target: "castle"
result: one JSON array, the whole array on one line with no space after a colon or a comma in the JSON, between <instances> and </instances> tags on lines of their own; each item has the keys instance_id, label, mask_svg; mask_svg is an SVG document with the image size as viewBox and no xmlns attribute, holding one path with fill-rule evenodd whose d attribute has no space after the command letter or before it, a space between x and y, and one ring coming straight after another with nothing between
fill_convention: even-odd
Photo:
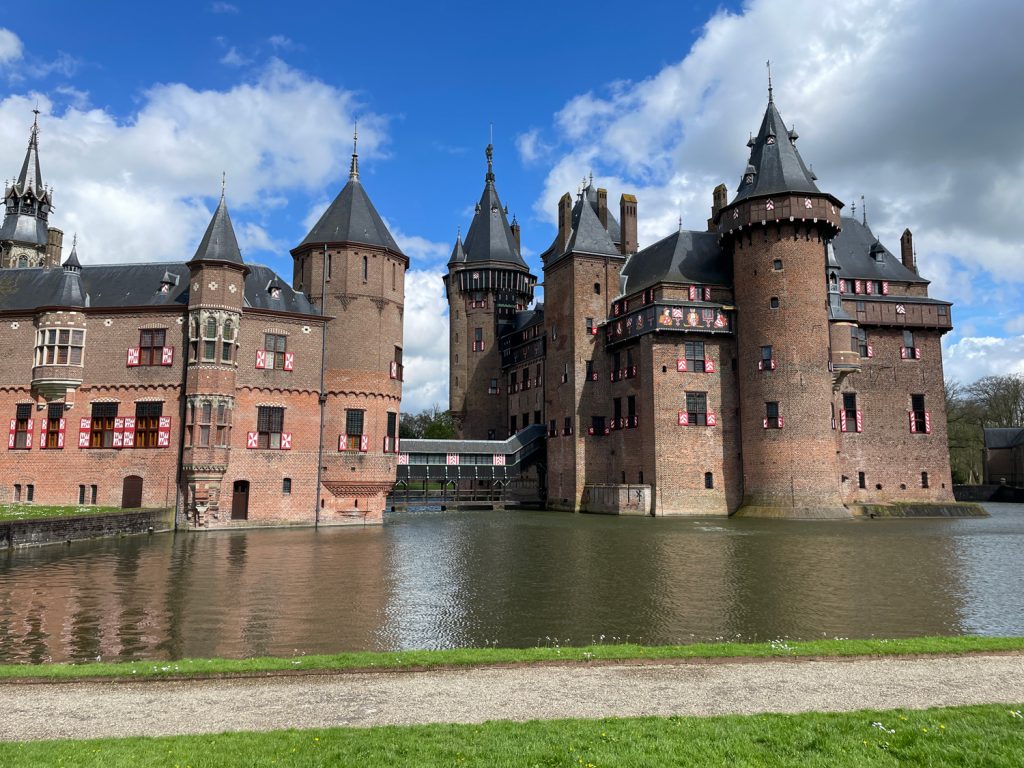
<instances>
[{"instance_id":1,"label":"castle","mask_svg":"<svg viewBox=\"0 0 1024 768\"><path fill-rule=\"evenodd\" d=\"M379 522L395 475L402 376L404 281L409 264L361 185L355 146L347 183L306 237L290 252L295 265L290 285L267 267L245 262L236 240L224 194L192 259L167 263L81 264L75 245L64 260L62 231L50 226L52 191L44 185L39 159L38 114L19 176L4 192L5 213L0 235L0 411L9 415L8 449L0 455L0 502L176 508L179 526L208 528L269 523L335 524Z\"/></svg>"},{"instance_id":2,"label":"castle","mask_svg":"<svg viewBox=\"0 0 1024 768\"><path fill-rule=\"evenodd\" d=\"M951 327L950 303L931 298L916 265L910 230L903 232L898 259L878 241L864 219L841 215L842 202L820 188L796 148L798 134L784 125L769 86L768 106L731 202L724 184L715 189L706 231L676 231L652 245L637 249L637 199L623 193L616 220L605 190L588 183L574 200L567 192L558 203L556 238L542 254L544 304L530 308L537 280L521 257L518 224L510 224L497 194L490 145L484 191L466 236L455 243L445 279L450 315L450 409L463 439L500 439L532 424L547 425L547 458L538 478L549 508L658 515L740 515L770 517L849 517L854 505L895 503L945 504L953 501L947 442L940 340Z\"/></svg>"}]
</instances>

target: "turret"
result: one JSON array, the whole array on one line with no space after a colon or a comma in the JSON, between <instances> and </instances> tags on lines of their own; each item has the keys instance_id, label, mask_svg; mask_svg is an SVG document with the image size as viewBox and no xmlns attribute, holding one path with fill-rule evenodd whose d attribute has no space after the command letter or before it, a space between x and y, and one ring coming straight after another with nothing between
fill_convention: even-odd
<instances>
[{"instance_id":1,"label":"turret","mask_svg":"<svg viewBox=\"0 0 1024 768\"><path fill-rule=\"evenodd\" d=\"M38 110L36 110L25 158L17 180L6 186L4 193L4 218L0 230L0 267L9 268L42 267L57 267L60 263L60 252L50 247L50 239L47 222L52 208L52 193L43 183L38 154Z\"/></svg>"}]
</instances>

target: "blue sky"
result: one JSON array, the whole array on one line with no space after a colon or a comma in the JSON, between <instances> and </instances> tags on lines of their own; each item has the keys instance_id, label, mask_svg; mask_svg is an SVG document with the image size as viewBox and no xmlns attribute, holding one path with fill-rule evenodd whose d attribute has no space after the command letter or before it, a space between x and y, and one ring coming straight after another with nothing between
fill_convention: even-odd
<instances>
[{"instance_id":1,"label":"blue sky","mask_svg":"<svg viewBox=\"0 0 1024 768\"><path fill-rule=\"evenodd\" d=\"M803 157L816 168L821 187L849 203L866 195L869 222L893 252L904 226L913 228L923 275L933 280L932 295L955 301L957 330L945 338L947 373L960 379L1024 369L1023 265L1016 199L1024 192L1024 107L1015 95L1024 79L1024 60L1013 32L1024 27L1022 4L996 0L965 8L916 0L850 0L840 8L802 0L751 0L747 3L417 4L179 3L171 13L158 4L9 3L0 22L0 175L13 176L19 168L35 103L40 103L43 176L56 187L56 225L78 233L83 262L188 259L219 195L221 171L227 172L229 204L246 258L291 274L289 253L345 181L353 120L359 118L362 178L374 202L413 261L408 298L406 411L447 402L445 310L440 279L457 227L466 228L484 179L483 151L493 122L498 190L522 224L525 255L540 276L537 258L554 235L554 201L590 171L615 201L622 191L637 194L642 245L672 232L680 215L688 228L702 228L715 183L735 184L746 161L745 137L757 128L765 103L765 59L773 59L777 101L787 123L797 123Z\"/></svg>"}]
</instances>

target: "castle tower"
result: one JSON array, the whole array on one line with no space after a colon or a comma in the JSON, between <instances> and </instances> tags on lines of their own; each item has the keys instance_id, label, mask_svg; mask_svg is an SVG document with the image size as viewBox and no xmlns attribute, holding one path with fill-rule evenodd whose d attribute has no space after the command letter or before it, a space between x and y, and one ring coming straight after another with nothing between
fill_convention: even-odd
<instances>
[{"instance_id":1,"label":"castle tower","mask_svg":"<svg viewBox=\"0 0 1024 768\"><path fill-rule=\"evenodd\" d=\"M232 424L235 405L238 339L243 302L245 278L249 271L241 256L222 189L221 199L194 256L187 264L190 271L190 289L188 293L188 355L185 389L187 427L182 458L182 478L185 494L185 511L193 524L202 526L208 517L222 517L227 514L231 496L230 489L222 489L223 477L228 468L230 449L216 425Z\"/></svg>"},{"instance_id":2,"label":"castle tower","mask_svg":"<svg viewBox=\"0 0 1024 768\"><path fill-rule=\"evenodd\" d=\"M738 515L783 517L837 517L850 515L842 503L836 437L831 425L833 377L831 369L826 244L840 230L840 201L820 191L796 149L797 132L786 128L774 102L769 83L769 101L758 135L749 142L750 157L734 199L715 214L715 220L723 248L732 256L737 310L737 357L740 397L744 497ZM771 359L772 366L758 365L764 359Z\"/></svg>"},{"instance_id":3,"label":"castle tower","mask_svg":"<svg viewBox=\"0 0 1024 768\"><path fill-rule=\"evenodd\" d=\"M52 207L52 193L43 184L38 154L38 110L36 110L25 158L18 178L6 187L4 195L5 213L3 223L0 227L0 268L55 267L60 265L60 247L62 235L59 230L53 230L52 238L47 223Z\"/></svg>"},{"instance_id":4,"label":"castle tower","mask_svg":"<svg viewBox=\"0 0 1024 768\"><path fill-rule=\"evenodd\" d=\"M536 278L530 272L520 253L518 223L511 227L497 193L493 168L493 145L486 147L487 169L484 189L465 240L457 238L444 280L449 307L450 409L460 437L468 439L503 439L511 430L501 378L502 362L497 343L500 334L513 324L516 312L527 308L532 301Z\"/></svg>"},{"instance_id":5,"label":"castle tower","mask_svg":"<svg viewBox=\"0 0 1024 768\"><path fill-rule=\"evenodd\" d=\"M321 487L321 522L380 522L387 493L395 482L398 446L398 426L403 374L404 279L410 261L397 244L368 197L359 177L358 152L354 141L348 182L298 247L292 250L294 269L293 288L304 293L329 318L324 345L323 456Z\"/></svg>"}]
</instances>

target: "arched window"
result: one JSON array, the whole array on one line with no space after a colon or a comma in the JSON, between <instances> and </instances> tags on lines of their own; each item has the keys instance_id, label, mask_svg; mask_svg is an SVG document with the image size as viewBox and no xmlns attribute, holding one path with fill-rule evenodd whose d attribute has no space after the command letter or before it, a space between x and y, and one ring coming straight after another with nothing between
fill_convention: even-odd
<instances>
[{"instance_id":1,"label":"arched window","mask_svg":"<svg viewBox=\"0 0 1024 768\"><path fill-rule=\"evenodd\" d=\"M221 361L230 363L233 359L235 336L236 332L232 320L228 319L224 323L222 335Z\"/></svg>"},{"instance_id":2,"label":"arched window","mask_svg":"<svg viewBox=\"0 0 1024 768\"><path fill-rule=\"evenodd\" d=\"M203 334L203 355L202 359L205 361L211 361L215 360L216 352L217 324L217 320L215 316L209 315L204 323Z\"/></svg>"},{"instance_id":3,"label":"arched window","mask_svg":"<svg viewBox=\"0 0 1024 768\"><path fill-rule=\"evenodd\" d=\"M596 282L595 282L593 287L595 295L600 295L601 293L601 287L600 283Z\"/></svg>"}]
</instances>

